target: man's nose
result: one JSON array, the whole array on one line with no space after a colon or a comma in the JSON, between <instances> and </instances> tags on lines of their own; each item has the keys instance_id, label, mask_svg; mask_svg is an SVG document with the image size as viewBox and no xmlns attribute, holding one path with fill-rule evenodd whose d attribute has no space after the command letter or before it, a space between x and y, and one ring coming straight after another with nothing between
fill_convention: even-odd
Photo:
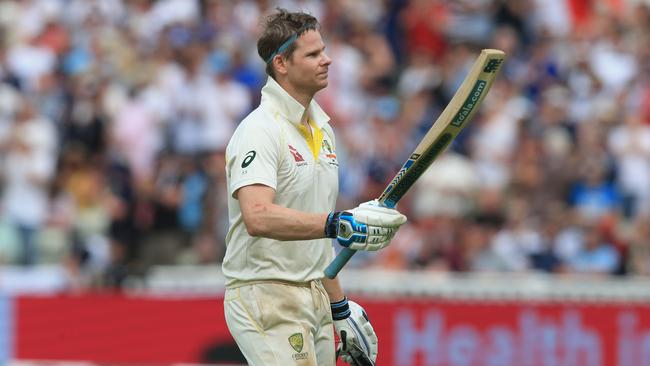
<instances>
[{"instance_id":1,"label":"man's nose","mask_svg":"<svg viewBox=\"0 0 650 366\"><path fill-rule=\"evenodd\" d=\"M323 64L326 65L327 65L331 64L332 60L328 55L329 54L324 54L323 60Z\"/></svg>"}]
</instances>

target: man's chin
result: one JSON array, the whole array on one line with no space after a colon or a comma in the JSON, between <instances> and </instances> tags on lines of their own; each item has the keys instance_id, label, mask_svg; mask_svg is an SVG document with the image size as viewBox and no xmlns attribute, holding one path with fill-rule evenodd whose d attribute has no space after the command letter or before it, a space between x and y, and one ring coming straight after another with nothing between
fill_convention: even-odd
<instances>
[{"instance_id":1,"label":"man's chin","mask_svg":"<svg viewBox=\"0 0 650 366\"><path fill-rule=\"evenodd\" d=\"M321 80L315 84L315 90L316 92L321 90L327 87L328 86L328 82L325 78L324 80Z\"/></svg>"}]
</instances>

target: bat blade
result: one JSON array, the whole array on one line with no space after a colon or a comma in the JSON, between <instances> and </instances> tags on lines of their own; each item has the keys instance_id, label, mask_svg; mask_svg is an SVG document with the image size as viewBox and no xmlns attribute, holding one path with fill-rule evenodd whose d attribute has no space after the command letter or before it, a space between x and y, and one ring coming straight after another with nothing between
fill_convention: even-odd
<instances>
[{"instance_id":1,"label":"bat blade","mask_svg":"<svg viewBox=\"0 0 650 366\"><path fill-rule=\"evenodd\" d=\"M505 54L502 50L490 49L484 49L474 63L468 74L449 103L402 167L388 185L378 199L381 204L387 207L393 208L437 157L441 154L471 119L478 109L480 104L488 92L505 58ZM333 279L353 255L355 251L345 247L325 270L325 276Z\"/></svg>"}]
</instances>

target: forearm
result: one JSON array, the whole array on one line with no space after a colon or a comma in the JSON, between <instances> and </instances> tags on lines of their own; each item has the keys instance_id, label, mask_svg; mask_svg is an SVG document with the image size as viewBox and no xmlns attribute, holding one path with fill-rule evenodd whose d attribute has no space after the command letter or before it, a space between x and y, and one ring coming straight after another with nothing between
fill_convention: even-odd
<instances>
[{"instance_id":1,"label":"forearm","mask_svg":"<svg viewBox=\"0 0 650 366\"><path fill-rule=\"evenodd\" d=\"M344 299L344 293L339 280L337 276L333 279L329 279L325 277L322 280L323 285L330 298L330 302L338 302Z\"/></svg>"},{"instance_id":2,"label":"forearm","mask_svg":"<svg viewBox=\"0 0 650 366\"><path fill-rule=\"evenodd\" d=\"M245 218L245 224L249 233L253 236L257 236L286 241L297 240L306 240L324 238L324 228L328 213L310 213L288 208L270 203L264 204L254 204L247 221Z\"/></svg>"}]
</instances>

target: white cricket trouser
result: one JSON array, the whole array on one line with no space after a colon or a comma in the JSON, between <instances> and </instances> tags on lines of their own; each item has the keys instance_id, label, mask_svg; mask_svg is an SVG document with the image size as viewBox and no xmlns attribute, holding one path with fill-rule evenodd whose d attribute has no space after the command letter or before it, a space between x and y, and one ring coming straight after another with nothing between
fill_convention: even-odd
<instances>
[{"instance_id":1,"label":"white cricket trouser","mask_svg":"<svg viewBox=\"0 0 650 366\"><path fill-rule=\"evenodd\" d=\"M328 296L319 280L303 284L278 281L261 281L237 287L226 289L224 303L225 316L228 327L237 344L251 366L280 366L295 365L332 366L336 365L333 323Z\"/></svg>"}]
</instances>

